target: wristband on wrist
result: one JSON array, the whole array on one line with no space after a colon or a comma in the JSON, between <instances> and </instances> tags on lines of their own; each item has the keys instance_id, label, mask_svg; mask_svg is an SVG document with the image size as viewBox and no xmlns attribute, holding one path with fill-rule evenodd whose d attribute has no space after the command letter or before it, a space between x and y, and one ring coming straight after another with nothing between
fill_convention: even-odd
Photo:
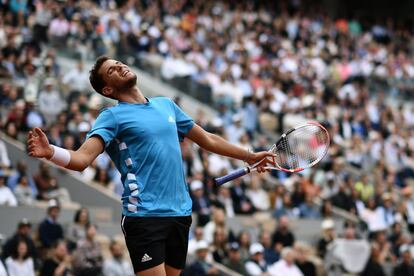
<instances>
[{"instance_id":1,"label":"wristband on wrist","mask_svg":"<svg viewBox=\"0 0 414 276\"><path fill-rule=\"evenodd\" d=\"M69 164L71 156L69 151L63 148L52 145L52 146L54 150L53 156L49 159L51 161L57 165L64 167L65 167Z\"/></svg>"},{"instance_id":2,"label":"wristband on wrist","mask_svg":"<svg viewBox=\"0 0 414 276\"><path fill-rule=\"evenodd\" d=\"M249 160L250 154L250 149L247 149L247 153L246 157L243 161L243 162L248 163L247 161Z\"/></svg>"}]
</instances>

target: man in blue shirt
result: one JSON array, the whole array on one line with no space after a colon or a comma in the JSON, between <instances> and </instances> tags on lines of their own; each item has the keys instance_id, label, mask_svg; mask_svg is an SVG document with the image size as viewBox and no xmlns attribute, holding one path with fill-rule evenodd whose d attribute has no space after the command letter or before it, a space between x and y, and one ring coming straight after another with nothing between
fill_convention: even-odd
<instances>
[{"instance_id":1,"label":"man in blue shirt","mask_svg":"<svg viewBox=\"0 0 414 276\"><path fill-rule=\"evenodd\" d=\"M179 142L187 137L203 148L214 153L246 161L250 165L262 160L258 170L263 173L265 164L271 162L265 157L273 157L273 153L265 152L252 153L229 143L219 136L206 132L199 126L172 101L164 97L148 99L142 94L137 85L137 77L127 65L107 57L99 57L90 73L90 82L94 89L104 96L118 100L118 104L102 111L88 135L86 140L77 151L70 151L49 144L46 136L38 127L29 133L28 146L30 156L48 159L58 165L73 170L81 171L91 164L96 157L105 150L111 158L121 175L124 191L122 198L123 215L121 224L136 275L179 275L185 264L188 240L188 233L191 223L191 214L192 204L185 178L183 169Z\"/></svg>"}]
</instances>

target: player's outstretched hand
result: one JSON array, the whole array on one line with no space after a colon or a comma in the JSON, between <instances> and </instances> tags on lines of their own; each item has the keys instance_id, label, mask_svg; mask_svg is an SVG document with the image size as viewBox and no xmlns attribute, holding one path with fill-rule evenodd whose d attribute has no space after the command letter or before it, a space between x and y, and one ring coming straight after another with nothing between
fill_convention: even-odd
<instances>
[{"instance_id":1,"label":"player's outstretched hand","mask_svg":"<svg viewBox=\"0 0 414 276\"><path fill-rule=\"evenodd\" d=\"M53 155L53 149L50 147L49 142L44 132L39 128L35 128L31 131L29 131L27 143L28 147L28 154L33 157L50 159Z\"/></svg>"},{"instance_id":2,"label":"player's outstretched hand","mask_svg":"<svg viewBox=\"0 0 414 276\"><path fill-rule=\"evenodd\" d=\"M261 161L257 166L257 172L262 173L266 171L265 166L269 165L275 166L275 162L274 158L277 156L272 152L268 151L260 151L262 152L252 153L251 152L250 157L247 161L248 164L251 165L255 164L260 161Z\"/></svg>"}]
</instances>

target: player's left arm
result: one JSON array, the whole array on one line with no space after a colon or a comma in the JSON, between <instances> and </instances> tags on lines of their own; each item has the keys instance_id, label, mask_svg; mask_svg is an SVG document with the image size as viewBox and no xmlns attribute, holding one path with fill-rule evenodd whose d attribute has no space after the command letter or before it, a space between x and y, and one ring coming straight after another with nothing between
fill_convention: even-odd
<instances>
[{"instance_id":1,"label":"player's left arm","mask_svg":"<svg viewBox=\"0 0 414 276\"><path fill-rule=\"evenodd\" d=\"M186 137L198 144L202 148L214 153L225 156L241 160L246 162L251 165L267 157L274 157L273 153L265 151L254 153L240 147L232 144L227 141L221 137L217 135L208 132L198 125L194 124L192 128L186 135ZM269 159L264 165L271 162Z\"/></svg>"}]
</instances>

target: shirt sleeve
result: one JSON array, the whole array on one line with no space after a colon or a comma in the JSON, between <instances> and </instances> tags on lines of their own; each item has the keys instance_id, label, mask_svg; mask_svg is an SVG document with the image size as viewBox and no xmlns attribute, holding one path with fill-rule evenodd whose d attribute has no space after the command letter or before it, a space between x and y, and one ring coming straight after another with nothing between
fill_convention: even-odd
<instances>
[{"instance_id":1,"label":"shirt sleeve","mask_svg":"<svg viewBox=\"0 0 414 276\"><path fill-rule=\"evenodd\" d=\"M93 136L99 136L103 140L105 144L105 149L117 135L118 133L118 125L113 114L112 113L109 109L104 109L99 115L94 124L92 128L88 133L86 137L86 139L87 139Z\"/></svg>"},{"instance_id":2,"label":"shirt sleeve","mask_svg":"<svg viewBox=\"0 0 414 276\"><path fill-rule=\"evenodd\" d=\"M194 122L192 118L188 115L178 106L172 101L173 106L175 114L175 118L180 142L184 140L185 135L193 128L194 124Z\"/></svg>"}]
</instances>

